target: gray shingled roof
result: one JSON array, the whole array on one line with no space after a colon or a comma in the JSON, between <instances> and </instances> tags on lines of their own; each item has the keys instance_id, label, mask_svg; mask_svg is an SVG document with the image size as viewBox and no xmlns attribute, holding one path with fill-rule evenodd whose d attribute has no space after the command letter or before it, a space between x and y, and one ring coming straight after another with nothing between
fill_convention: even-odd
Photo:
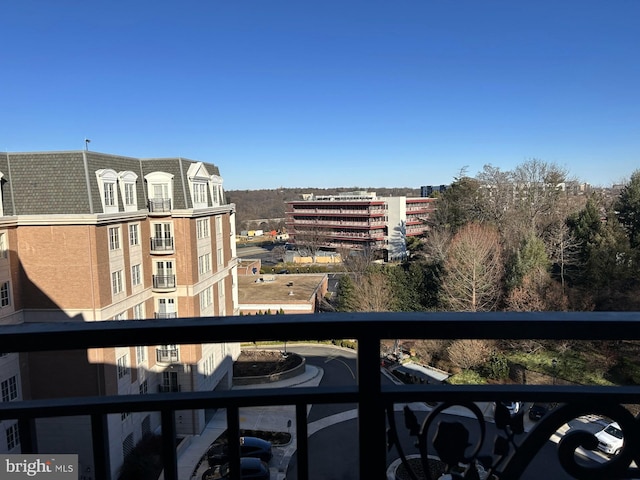
<instances>
[{"instance_id":1,"label":"gray shingled roof","mask_svg":"<svg viewBox=\"0 0 640 480\"><path fill-rule=\"evenodd\" d=\"M0 153L0 172L4 173L1 186L4 215L85 214L102 212L102 207L97 178L95 172L101 169L112 169L117 172L132 171L138 175L137 187L138 209L146 209L146 185L143 177L149 173L160 171L174 174L174 209L193 208L186 175L189 168L195 161L180 158L140 159L88 151L58 152ZM219 169L213 164L202 162L209 173L219 175ZM119 209L123 211L123 198L119 198ZM85 170L84 161L85 154L87 166ZM93 204L92 212L89 198Z\"/></svg>"}]
</instances>

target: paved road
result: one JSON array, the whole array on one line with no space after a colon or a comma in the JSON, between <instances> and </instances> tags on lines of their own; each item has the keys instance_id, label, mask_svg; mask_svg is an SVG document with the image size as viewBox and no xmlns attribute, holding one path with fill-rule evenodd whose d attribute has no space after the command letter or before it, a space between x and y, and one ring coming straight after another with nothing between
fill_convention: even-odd
<instances>
[{"instance_id":1,"label":"paved road","mask_svg":"<svg viewBox=\"0 0 640 480\"><path fill-rule=\"evenodd\" d=\"M327 405L312 405L308 418L309 426L310 480L338 480L359 478L358 455L358 428L356 416L356 405L333 404ZM355 384L356 366L355 353L326 347L297 346L288 348L306 357L308 363L325 370L320 386L339 386ZM561 469L557 455L557 444L550 440L537 454L521 480L536 480L543 478L558 480L568 480L572 478ZM395 414L401 445L407 455L418 453L414 437L410 437L404 426L404 414L398 410ZM441 421L460 422L471 432L471 438L476 439L480 429L472 418L442 414ZM491 420L485 423L487 431L485 442L482 447L481 454L488 455L492 453L494 440L498 432ZM577 420L569 427L596 431L601 427L586 419ZM292 480L297 478L297 464L295 455L291 458L287 472L287 479ZM387 455L388 466L398 458L398 451L394 448ZM415 410L420 423L427 416L427 410ZM591 452L586 452L590 458L598 458L599 454ZM382 376L383 385L392 383L386 376Z\"/></svg>"}]
</instances>

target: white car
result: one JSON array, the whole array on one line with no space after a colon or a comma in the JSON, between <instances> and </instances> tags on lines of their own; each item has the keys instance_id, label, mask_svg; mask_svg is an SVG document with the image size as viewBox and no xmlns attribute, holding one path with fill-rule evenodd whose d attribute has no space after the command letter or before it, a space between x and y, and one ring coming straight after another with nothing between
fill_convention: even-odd
<instances>
[{"instance_id":1,"label":"white car","mask_svg":"<svg viewBox=\"0 0 640 480\"><path fill-rule=\"evenodd\" d=\"M595 435L598 440L598 449L609 455L616 455L621 451L624 441L622 431L617 423L613 422L597 433Z\"/></svg>"}]
</instances>

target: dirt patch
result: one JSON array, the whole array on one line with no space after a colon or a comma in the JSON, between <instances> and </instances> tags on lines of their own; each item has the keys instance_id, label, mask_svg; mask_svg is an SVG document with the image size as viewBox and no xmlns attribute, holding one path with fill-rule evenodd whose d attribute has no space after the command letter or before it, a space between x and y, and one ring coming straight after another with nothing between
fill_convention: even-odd
<instances>
[{"instance_id":1,"label":"dirt patch","mask_svg":"<svg viewBox=\"0 0 640 480\"><path fill-rule=\"evenodd\" d=\"M300 365L303 361L301 357L295 354L289 354L285 356L282 352L276 351L252 350L246 350L241 352L233 367L233 377L261 376L266 376L284 372L292 369Z\"/></svg>"}]
</instances>

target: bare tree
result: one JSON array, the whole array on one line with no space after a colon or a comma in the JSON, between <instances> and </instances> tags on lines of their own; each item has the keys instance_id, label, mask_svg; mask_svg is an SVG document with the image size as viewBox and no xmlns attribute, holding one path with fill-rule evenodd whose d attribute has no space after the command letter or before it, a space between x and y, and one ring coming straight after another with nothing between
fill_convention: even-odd
<instances>
[{"instance_id":1,"label":"bare tree","mask_svg":"<svg viewBox=\"0 0 640 480\"><path fill-rule=\"evenodd\" d=\"M484 340L470 339L464 339L460 340L456 340L446 349L451 363L463 369L470 369L483 364L488 360L492 350L490 343Z\"/></svg>"},{"instance_id":2,"label":"bare tree","mask_svg":"<svg viewBox=\"0 0 640 480\"><path fill-rule=\"evenodd\" d=\"M303 226L298 226L293 234L296 247L302 256L315 256L320 249L328 243L328 236L326 231L314 225Z\"/></svg>"},{"instance_id":3,"label":"bare tree","mask_svg":"<svg viewBox=\"0 0 640 480\"><path fill-rule=\"evenodd\" d=\"M559 268L562 293L565 294L565 280L567 267L581 264L580 256L582 249L582 244L571 232L571 230L565 221L561 221L556 224L555 228L551 229L546 239L550 258Z\"/></svg>"},{"instance_id":4,"label":"bare tree","mask_svg":"<svg viewBox=\"0 0 640 480\"><path fill-rule=\"evenodd\" d=\"M485 311L494 309L500 297L502 279L504 270L498 233L492 228L476 224L468 224L459 231L453 238L447 253L444 265L445 272L442 283L443 301L450 310L467 311Z\"/></svg>"},{"instance_id":5,"label":"bare tree","mask_svg":"<svg viewBox=\"0 0 640 480\"><path fill-rule=\"evenodd\" d=\"M394 299L393 293L388 279L383 272L369 272L365 275L354 281L354 287L352 307L355 311L368 312L382 312L392 310Z\"/></svg>"}]
</instances>

